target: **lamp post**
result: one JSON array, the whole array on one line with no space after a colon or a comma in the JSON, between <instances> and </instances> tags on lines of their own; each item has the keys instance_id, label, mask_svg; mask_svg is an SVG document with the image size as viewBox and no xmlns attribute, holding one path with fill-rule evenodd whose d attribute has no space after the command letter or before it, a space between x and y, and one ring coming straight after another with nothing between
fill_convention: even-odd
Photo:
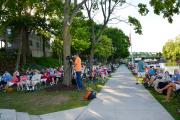
<instances>
[{"instance_id":1,"label":"lamp post","mask_svg":"<svg viewBox=\"0 0 180 120\"><path fill-rule=\"evenodd\" d=\"M131 61L134 66L134 61L132 49L132 41L131 36L131 32L130 30L129 38L129 42L131 46Z\"/></svg>"}]
</instances>

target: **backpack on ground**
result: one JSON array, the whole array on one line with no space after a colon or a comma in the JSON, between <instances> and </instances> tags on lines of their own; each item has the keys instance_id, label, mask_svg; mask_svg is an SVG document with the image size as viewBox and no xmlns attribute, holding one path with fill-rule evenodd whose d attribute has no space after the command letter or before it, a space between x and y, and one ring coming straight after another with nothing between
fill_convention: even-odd
<instances>
[{"instance_id":1,"label":"backpack on ground","mask_svg":"<svg viewBox=\"0 0 180 120\"><path fill-rule=\"evenodd\" d=\"M91 100L95 98L96 98L96 92L94 91L87 90L84 97L84 100Z\"/></svg>"},{"instance_id":2,"label":"backpack on ground","mask_svg":"<svg viewBox=\"0 0 180 120\"><path fill-rule=\"evenodd\" d=\"M88 100L92 100L92 99L96 98L96 92L95 91L91 91L90 96L89 94Z\"/></svg>"}]
</instances>

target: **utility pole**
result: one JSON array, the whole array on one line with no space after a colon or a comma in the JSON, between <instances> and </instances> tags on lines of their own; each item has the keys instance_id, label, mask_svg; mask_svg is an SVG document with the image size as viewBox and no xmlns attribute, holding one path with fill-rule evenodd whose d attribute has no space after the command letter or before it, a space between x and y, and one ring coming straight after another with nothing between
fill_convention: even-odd
<instances>
[{"instance_id":1,"label":"utility pole","mask_svg":"<svg viewBox=\"0 0 180 120\"><path fill-rule=\"evenodd\" d=\"M130 30L129 38L129 42L131 46L131 61L134 66L134 63L133 52L132 53L133 49L132 46L133 48L132 44L131 37L131 32Z\"/></svg>"}]
</instances>

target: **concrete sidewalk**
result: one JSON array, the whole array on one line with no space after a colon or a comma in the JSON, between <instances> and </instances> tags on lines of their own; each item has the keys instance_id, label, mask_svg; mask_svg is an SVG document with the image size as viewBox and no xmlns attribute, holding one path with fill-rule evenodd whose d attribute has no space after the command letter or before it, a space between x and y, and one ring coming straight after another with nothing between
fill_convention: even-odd
<instances>
[{"instance_id":1,"label":"concrete sidewalk","mask_svg":"<svg viewBox=\"0 0 180 120\"><path fill-rule=\"evenodd\" d=\"M139 85L135 85L136 81L134 76L129 71L126 66L122 65L121 65L119 69L113 74L111 80L108 81L102 91L98 94L97 99L93 100L88 106L88 107L83 110L76 120L174 120L172 117L153 97L141 84Z\"/></svg>"}]
</instances>

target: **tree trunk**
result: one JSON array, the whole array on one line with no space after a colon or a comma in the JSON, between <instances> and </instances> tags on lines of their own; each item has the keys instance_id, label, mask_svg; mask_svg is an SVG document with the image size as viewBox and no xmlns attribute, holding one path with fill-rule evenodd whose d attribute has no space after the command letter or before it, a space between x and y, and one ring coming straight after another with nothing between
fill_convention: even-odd
<instances>
[{"instance_id":1,"label":"tree trunk","mask_svg":"<svg viewBox=\"0 0 180 120\"><path fill-rule=\"evenodd\" d=\"M61 49L61 66L62 66L64 61L63 58L63 49Z\"/></svg>"},{"instance_id":2,"label":"tree trunk","mask_svg":"<svg viewBox=\"0 0 180 120\"><path fill-rule=\"evenodd\" d=\"M69 60L65 59L68 57L66 56L71 56L71 41L70 26L70 1L68 0L65 1L64 14L64 19L63 34L63 51L64 67L64 77L63 84L67 85L67 86L71 85L71 77L72 75L71 70L71 66Z\"/></svg>"},{"instance_id":3,"label":"tree trunk","mask_svg":"<svg viewBox=\"0 0 180 120\"><path fill-rule=\"evenodd\" d=\"M69 26L65 25L67 26L64 26L64 34L63 38L64 36L63 47L63 51L64 57L63 55L64 61L64 79L63 83L68 86L71 84L71 73L72 75L71 70L71 65L69 61L70 60L65 59L68 57L66 56L71 56L71 47L70 38L71 40L70 36L70 32L69 28L70 30Z\"/></svg>"},{"instance_id":4,"label":"tree trunk","mask_svg":"<svg viewBox=\"0 0 180 120\"><path fill-rule=\"evenodd\" d=\"M45 50L46 44L46 40L44 36L42 37L43 47L43 57L46 57L46 48Z\"/></svg>"},{"instance_id":5,"label":"tree trunk","mask_svg":"<svg viewBox=\"0 0 180 120\"><path fill-rule=\"evenodd\" d=\"M31 52L29 46L29 35L28 28L24 27L22 27L23 31L22 32L22 61L23 65L26 65L27 61L28 60L26 59L31 57Z\"/></svg>"},{"instance_id":6,"label":"tree trunk","mask_svg":"<svg viewBox=\"0 0 180 120\"><path fill-rule=\"evenodd\" d=\"M95 50L96 34L95 31L95 25L93 21L91 24L91 30L92 34L91 43L90 56L90 61L89 59L90 67L91 72L93 68L93 62ZM89 18L91 19L90 15Z\"/></svg>"},{"instance_id":7,"label":"tree trunk","mask_svg":"<svg viewBox=\"0 0 180 120\"><path fill-rule=\"evenodd\" d=\"M19 47L17 58L15 71L16 70L20 69L19 68L20 60L22 51L22 47L23 35L23 28L20 29L20 34Z\"/></svg>"},{"instance_id":8,"label":"tree trunk","mask_svg":"<svg viewBox=\"0 0 180 120\"><path fill-rule=\"evenodd\" d=\"M60 66L61 64L61 52L62 51L58 50L58 59Z\"/></svg>"},{"instance_id":9,"label":"tree trunk","mask_svg":"<svg viewBox=\"0 0 180 120\"><path fill-rule=\"evenodd\" d=\"M90 56L89 60L90 70L92 71L93 66L93 62L95 49L93 42L90 50Z\"/></svg>"},{"instance_id":10,"label":"tree trunk","mask_svg":"<svg viewBox=\"0 0 180 120\"><path fill-rule=\"evenodd\" d=\"M26 45L26 50L27 48L26 54L27 59L28 58L32 57L32 54L30 48L29 42L29 38L30 30L29 32L28 28L25 29L25 33L26 37L25 35L26 39L25 37Z\"/></svg>"},{"instance_id":11,"label":"tree trunk","mask_svg":"<svg viewBox=\"0 0 180 120\"><path fill-rule=\"evenodd\" d=\"M22 64L25 65L26 65L27 59L28 43L27 44L28 41L26 37L27 35L26 36L27 32L27 31L25 27L21 28L23 29L22 32L23 30L22 35Z\"/></svg>"}]
</instances>

